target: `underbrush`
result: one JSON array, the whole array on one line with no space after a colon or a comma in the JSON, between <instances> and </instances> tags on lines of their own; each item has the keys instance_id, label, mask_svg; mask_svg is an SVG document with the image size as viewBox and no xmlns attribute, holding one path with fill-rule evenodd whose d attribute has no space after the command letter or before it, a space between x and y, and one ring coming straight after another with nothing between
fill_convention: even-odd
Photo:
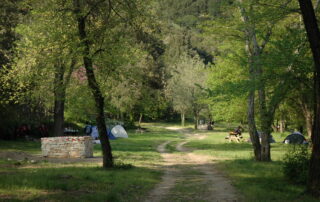
<instances>
[{"instance_id":1,"label":"underbrush","mask_svg":"<svg viewBox=\"0 0 320 202\"><path fill-rule=\"evenodd\" d=\"M310 156L307 145L291 145L293 146L289 146L287 153L285 155L283 167L283 171L286 178L290 181L297 184L304 184L304 186L307 182L308 171L309 171Z\"/></svg>"}]
</instances>

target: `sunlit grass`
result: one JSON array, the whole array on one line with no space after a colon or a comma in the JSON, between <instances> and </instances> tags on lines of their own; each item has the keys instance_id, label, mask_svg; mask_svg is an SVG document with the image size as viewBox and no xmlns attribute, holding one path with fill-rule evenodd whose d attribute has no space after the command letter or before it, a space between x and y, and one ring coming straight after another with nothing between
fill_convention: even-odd
<instances>
[{"instance_id":1,"label":"sunlit grass","mask_svg":"<svg viewBox=\"0 0 320 202\"><path fill-rule=\"evenodd\" d=\"M111 141L116 167L111 169L101 169L102 162L98 160L102 156L100 144L94 146L94 158L92 162L51 163L46 161L32 163L27 159L20 161L4 159L0 159L0 199L7 201L115 201L142 201L146 195L161 179L162 172L154 165L161 165L163 160L156 150L157 146L167 141L171 141L166 148L169 152L176 152L176 146L187 138L183 135L175 131L167 131L165 127L179 127L178 125L161 123L149 123L142 126L148 129L142 133L129 131L129 139L119 139ZM244 197L245 201L317 201L303 194L304 186L290 184L284 177L282 171L282 161L288 145L281 143L287 134L272 134L277 142L272 144L272 162L264 163L253 161L252 144L247 142L230 143L225 139L229 130L219 126L213 131L195 131L191 129L193 125L189 124L188 132L200 134L191 138L189 143L183 145L197 154L213 156L218 169L231 179L234 185ZM34 154L41 154L40 142L10 141L0 141L0 151L21 151ZM170 194L172 200L180 200L177 196L184 194L184 200L189 200L189 194L196 190L201 200L201 192L205 187L195 182L191 184L185 179L180 179ZM185 169L184 174L199 175L198 171ZM249 135L244 133L244 140L248 139ZM196 138L200 136L207 136L203 139Z\"/></svg>"},{"instance_id":2,"label":"sunlit grass","mask_svg":"<svg viewBox=\"0 0 320 202\"><path fill-rule=\"evenodd\" d=\"M277 143L271 143L271 154L272 162L255 162L253 159L253 149L251 144L245 141L240 143L231 143L224 138L228 135L228 131L222 132L213 131L202 133L207 135L207 138L200 140L194 140L185 145L193 150L194 153L211 156L216 158L218 168L228 176L236 187L243 195L246 201L319 201L304 194L305 186L301 185L294 185L289 183L285 178L283 174L282 168L284 156L288 149L289 145L283 144L283 140L289 133L282 134L278 133L272 134ZM246 141L249 137L249 133L243 133L244 139Z\"/></svg>"},{"instance_id":3,"label":"sunlit grass","mask_svg":"<svg viewBox=\"0 0 320 202\"><path fill-rule=\"evenodd\" d=\"M119 139L111 141L111 145L113 149L113 154L115 158L115 168L109 169L103 169L101 166L101 161L65 163L52 163L45 161L31 163L28 159L19 161L4 159L0 159L0 199L15 201L27 200L32 201L137 201L141 201L152 187L160 181L162 172L153 165L158 165L162 160L160 154L156 151L156 147L165 141L178 139L181 135L177 133L168 131L163 128L150 128L146 133L137 133L129 131L129 139ZM30 142L0 141L1 151L21 151L36 154L41 154L40 142ZM94 157L101 157L101 145L94 145Z\"/></svg>"}]
</instances>

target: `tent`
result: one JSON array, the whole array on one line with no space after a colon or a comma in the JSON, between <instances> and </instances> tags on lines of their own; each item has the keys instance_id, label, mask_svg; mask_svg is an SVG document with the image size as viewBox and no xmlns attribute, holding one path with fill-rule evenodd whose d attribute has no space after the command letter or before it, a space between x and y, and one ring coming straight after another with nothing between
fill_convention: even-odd
<instances>
[{"instance_id":1,"label":"tent","mask_svg":"<svg viewBox=\"0 0 320 202\"><path fill-rule=\"evenodd\" d=\"M117 138L128 138L128 135L124 128L120 125L117 125L113 127L111 131L108 127L106 133L109 139L112 140L116 139ZM92 126L91 137L95 140L99 139L99 135L97 126Z\"/></svg>"},{"instance_id":2,"label":"tent","mask_svg":"<svg viewBox=\"0 0 320 202\"><path fill-rule=\"evenodd\" d=\"M114 137L119 138L128 138L128 135L124 128L120 125L117 125L113 127L111 131L111 135L112 133Z\"/></svg>"},{"instance_id":3,"label":"tent","mask_svg":"<svg viewBox=\"0 0 320 202\"><path fill-rule=\"evenodd\" d=\"M99 138L99 134L98 131L97 126L92 126L91 130L91 134L90 134L93 139L95 140Z\"/></svg>"},{"instance_id":4,"label":"tent","mask_svg":"<svg viewBox=\"0 0 320 202\"><path fill-rule=\"evenodd\" d=\"M293 133L289 135L285 138L283 142L287 144L305 144L307 142L304 136L299 132L293 132Z\"/></svg>"},{"instance_id":5,"label":"tent","mask_svg":"<svg viewBox=\"0 0 320 202\"><path fill-rule=\"evenodd\" d=\"M99 134L97 126L92 126L92 130L90 136L95 140L99 139ZM112 135L110 128L109 130L108 128L106 133L109 139L112 140L116 139L116 137Z\"/></svg>"}]
</instances>

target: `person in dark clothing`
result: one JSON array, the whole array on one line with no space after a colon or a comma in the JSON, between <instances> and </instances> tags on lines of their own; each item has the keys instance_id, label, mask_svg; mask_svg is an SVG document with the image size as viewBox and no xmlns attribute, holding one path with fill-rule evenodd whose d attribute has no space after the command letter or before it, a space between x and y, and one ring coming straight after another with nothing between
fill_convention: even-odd
<instances>
[{"instance_id":1,"label":"person in dark clothing","mask_svg":"<svg viewBox=\"0 0 320 202\"><path fill-rule=\"evenodd\" d=\"M241 137L243 128L240 126L238 126L234 131L234 132L236 135Z\"/></svg>"}]
</instances>

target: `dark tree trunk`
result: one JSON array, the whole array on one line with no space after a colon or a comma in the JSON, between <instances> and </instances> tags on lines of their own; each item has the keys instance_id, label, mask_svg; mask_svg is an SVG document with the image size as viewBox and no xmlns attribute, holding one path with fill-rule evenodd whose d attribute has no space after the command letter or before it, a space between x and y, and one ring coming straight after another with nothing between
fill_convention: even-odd
<instances>
[{"instance_id":1,"label":"dark tree trunk","mask_svg":"<svg viewBox=\"0 0 320 202\"><path fill-rule=\"evenodd\" d=\"M64 108L65 104L64 100L61 100L61 98L56 98L55 96L54 109L54 129L53 127L54 136L63 136L64 132Z\"/></svg>"},{"instance_id":2,"label":"dark tree trunk","mask_svg":"<svg viewBox=\"0 0 320 202\"><path fill-rule=\"evenodd\" d=\"M62 136L64 133L64 111L65 105L66 89L68 85L76 62L75 58L72 58L70 66L68 71L66 77L64 76L66 71L65 64L57 64L55 67L55 71L54 90L54 136Z\"/></svg>"},{"instance_id":3,"label":"dark tree trunk","mask_svg":"<svg viewBox=\"0 0 320 202\"><path fill-rule=\"evenodd\" d=\"M307 34L310 45L312 51L314 62L314 95L315 93L314 112L313 127L312 136L312 151L310 163L308 183L307 186L308 191L313 195L320 198L320 136L320 33L318 27L316 18L312 4L311 0L299 0L300 9L302 14Z\"/></svg>"},{"instance_id":4,"label":"dark tree trunk","mask_svg":"<svg viewBox=\"0 0 320 202\"><path fill-rule=\"evenodd\" d=\"M249 95L248 98L248 127L249 131L250 139L252 143L254 152L254 157L256 161L261 161L261 147L259 139L257 132L255 121L254 109L255 91L254 89L250 89Z\"/></svg>"},{"instance_id":5,"label":"dark tree trunk","mask_svg":"<svg viewBox=\"0 0 320 202\"><path fill-rule=\"evenodd\" d=\"M199 113L200 112L196 111L194 113L194 127L196 131L198 128L199 117Z\"/></svg>"},{"instance_id":6,"label":"dark tree trunk","mask_svg":"<svg viewBox=\"0 0 320 202\"><path fill-rule=\"evenodd\" d=\"M261 129L262 131L260 135L261 135L261 161L271 161L270 150L270 146L269 139L271 131L270 130L271 126L269 113L268 113L266 105L265 90L264 84L262 83L261 82L259 89L259 105L260 113ZM261 75L263 73L260 73L260 77Z\"/></svg>"},{"instance_id":7,"label":"dark tree trunk","mask_svg":"<svg viewBox=\"0 0 320 202\"><path fill-rule=\"evenodd\" d=\"M55 73L54 88L54 126L53 130L54 136L62 136L64 132L64 115L65 95L64 76L65 70L65 66L63 65L58 65L54 67L56 71Z\"/></svg>"},{"instance_id":8,"label":"dark tree trunk","mask_svg":"<svg viewBox=\"0 0 320 202\"><path fill-rule=\"evenodd\" d=\"M110 143L106 133L107 130L105 122L104 109L104 98L102 94L99 86L96 80L95 75L93 69L93 64L92 59L90 56L90 45L89 41L87 37L86 26L86 17L82 15L83 12L79 0L74 0L75 11L74 11L77 17L78 28L79 36L83 50L83 60L86 71L86 75L88 80L89 89L90 88L93 95L95 101L96 115L96 120L99 134L99 138L101 142L101 146L103 155L103 167L106 168L113 167L113 158Z\"/></svg>"}]
</instances>

